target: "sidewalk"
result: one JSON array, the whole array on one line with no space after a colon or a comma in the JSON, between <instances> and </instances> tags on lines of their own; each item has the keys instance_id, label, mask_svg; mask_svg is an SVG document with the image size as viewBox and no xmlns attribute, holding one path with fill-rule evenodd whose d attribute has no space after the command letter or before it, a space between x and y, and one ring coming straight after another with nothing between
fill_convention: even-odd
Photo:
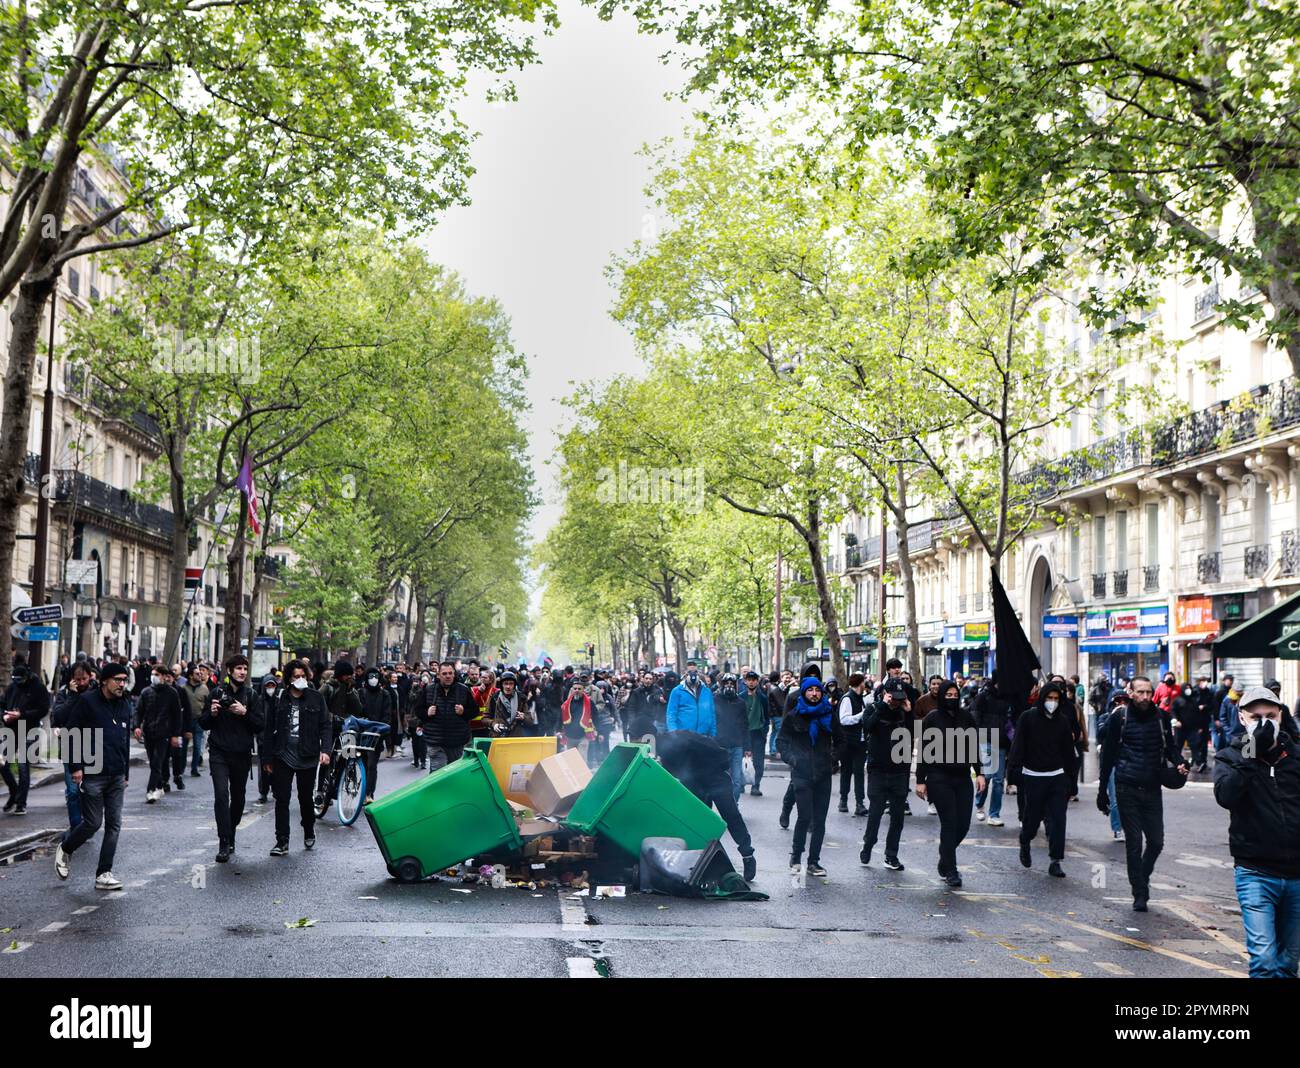
<instances>
[{"instance_id":1,"label":"sidewalk","mask_svg":"<svg viewBox=\"0 0 1300 1068\"><path fill-rule=\"evenodd\" d=\"M64 770L60 763L50 765L33 765L31 787L33 789L55 783L62 784L64 780ZM148 766L148 757L143 745L132 738L130 745L130 764L134 766Z\"/></svg>"}]
</instances>

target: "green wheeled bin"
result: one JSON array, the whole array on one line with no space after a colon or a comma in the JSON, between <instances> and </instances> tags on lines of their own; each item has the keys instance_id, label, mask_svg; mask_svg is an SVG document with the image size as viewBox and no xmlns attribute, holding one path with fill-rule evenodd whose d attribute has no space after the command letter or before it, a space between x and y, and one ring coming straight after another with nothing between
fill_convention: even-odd
<instances>
[{"instance_id":1,"label":"green wheeled bin","mask_svg":"<svg viewBox=\"0 0 1300 1068\"><path fill-rule=\"evenodd\" d=\"M583 834L597 835L615 845L630 857L638 858L643 838L670 837L684 839L686 849L702 849L725 833L726 826L723 819L650 756L648 745L621 743L616 746L598 769L563 821L564 825Z\"/></svg>"},{"instance_id":2,"label":"green wheeled bin","mask_svg":"<svg viewBox=\"0 0 1300 1068\"><path fill-rule=\"evenodd\" d=\"M470 746L466 749L465 753L468 754L471 749L480 751L485 754L489 752L493 740L489 737L476 737L472 739Z\"/></svg>"},{"instance_id":3,"label":"green wheeled bin","mask_svg":"<svg viewBox=\"0 0 1300 1068\"><path fill-rule=\"evenodd\" d=\"M513 816L484 752L468 748L462 758L367 805L363 810L391 874L403 882L417 881L473 857L500 849L515 850L523 846Z\"/></svg>"}]
</instances>

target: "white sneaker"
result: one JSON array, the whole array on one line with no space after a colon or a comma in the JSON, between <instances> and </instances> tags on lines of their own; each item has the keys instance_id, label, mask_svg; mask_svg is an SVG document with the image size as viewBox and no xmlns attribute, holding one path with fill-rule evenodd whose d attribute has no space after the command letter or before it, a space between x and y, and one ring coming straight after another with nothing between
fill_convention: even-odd
<instances>
[{"instance_id":1,"label":"white sneaker","mask_svg":"<svg viewBox=\"0 0 1300 1068\"><path fill-rule=\"evenodd\" d=\"M105 891L120 890L123 888L123 884L111 871L102 873L96 877L95 884L96 889Z\"/></svg>"},{"instance_id":2,"label":"white sneaker","mask_svg":"<svg viewBox=\"0 0 1300 1068\"><path fill-rule=\"evenodd\" d=\"M975 811L975 816L977 821L984 822L986 818L984 810L977 808Z\"/></svg>"},{"instance_id":3,"label":"white sneaker","mask_svg":"<svg viewBox=\"0 0 1300 1068\"><path fill-rule=\"evenodd\" d=\"M63 849L61 840L56 847L55 860L55 865L56 873L60 879L65 880L69 877L70 871L70 860L69 856Z\"/></svg>"},{"instance_id":4,"label":"white sneaker","mask_svg":"<svg viewBox=\"0 0 1300 1068\"><path fill-rule=\"evenodd\" d=\"M999 817L990 817L987 821L988 825L994 827L1000 827L1004 826L1004 821Z\"/></svg>"},{"instance_id":5,"label":"white sneaker","mask_svg":"<svg viewBox=\"0 0 1300 1068\"><path fill-rule=\"evenodd\" d=\"M932 815L937 815L937 809L933 803L928 803L928 813Z\"/></svg>"},{"instance_id":6,"label":"white sneaker","mask_svg":"<svg viewBox=\"0 0 1300 1068\"><path fill-rule=\"evenodd\" d=\"M156 802L157 798L157 791L147 791L145 797L145 803L152 804Z\"/></svg>"}]
</instances>

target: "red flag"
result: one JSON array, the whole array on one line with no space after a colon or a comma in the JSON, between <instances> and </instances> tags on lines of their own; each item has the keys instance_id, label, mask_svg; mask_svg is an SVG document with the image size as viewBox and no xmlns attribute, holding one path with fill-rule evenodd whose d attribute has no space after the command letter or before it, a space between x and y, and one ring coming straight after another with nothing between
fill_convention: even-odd
<instances>
[{"instance_id":1,"label":"red flag","mask_svg":"<svg viewBox=\"0 0 1300 1068\"><path fill-rule=\"evenodd\" d=\"M251 461L249 455L245 453L236 486L244 493L248 503L248 516L250 525L254 535L261 535L261 525L258 512L259 504L251 467Z\"/></svg>"}]
</instances>

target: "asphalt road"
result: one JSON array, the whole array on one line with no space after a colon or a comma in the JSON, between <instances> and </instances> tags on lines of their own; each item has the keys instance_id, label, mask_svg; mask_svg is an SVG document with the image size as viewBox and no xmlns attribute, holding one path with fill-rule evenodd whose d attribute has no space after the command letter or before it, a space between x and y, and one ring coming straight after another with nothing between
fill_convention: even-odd
<instances>
[{"instance_id":1,"label":"asphalt road","mask_svg":"<svg viewBox=\"0 0 1300 1068\"><path fill-rule=\"evenodd\" d=\"M77 853L68 882L55 877L51 847L0 867L0 976L698 976L919 976L1176 977L1245 976L1246 960L1226 844L1227 815L1215 805L1206 775L1166 799L1166 848L1155 873L1150 913L1132 913L1122 848L1092 803L1096 785L1086 785L1070 811L1065 880L1046 876L1046 840L1038 838L1032 870L1018 865L1015 797L1004 804L1005 828L976 823L958 855L965 889L953 892L936 877L938 821L913 794L900 854L905 872L888 871L858 864L864 820L831 810L822 861L830 876L800 885L786 869L789 835L776 824L785 778L779 766L764 779L764 796L740 801L758 851L758 888L771 895L767 902L705 902L630 893L625 899L591 900L563 890L465 888L451 881L404 885L391 880L365 821L344 829L332 815L318 824L316 850L304 853L295 809L291 854L271 859L273 806L253 806L241 825L238 854L230 864L216 865L211 785L206 773L154 806L143 803L146 774L136 768L128 794L115 872L128 886L119 893L99 893L92 887L98 838ZM34 790L26 817L0 816L0 841L65 822L61 787ZM420 773L401 760L381 763L381 794ZM301 917L315 921L311 928L286 927Z\"/></svg>"}]
</instances>

